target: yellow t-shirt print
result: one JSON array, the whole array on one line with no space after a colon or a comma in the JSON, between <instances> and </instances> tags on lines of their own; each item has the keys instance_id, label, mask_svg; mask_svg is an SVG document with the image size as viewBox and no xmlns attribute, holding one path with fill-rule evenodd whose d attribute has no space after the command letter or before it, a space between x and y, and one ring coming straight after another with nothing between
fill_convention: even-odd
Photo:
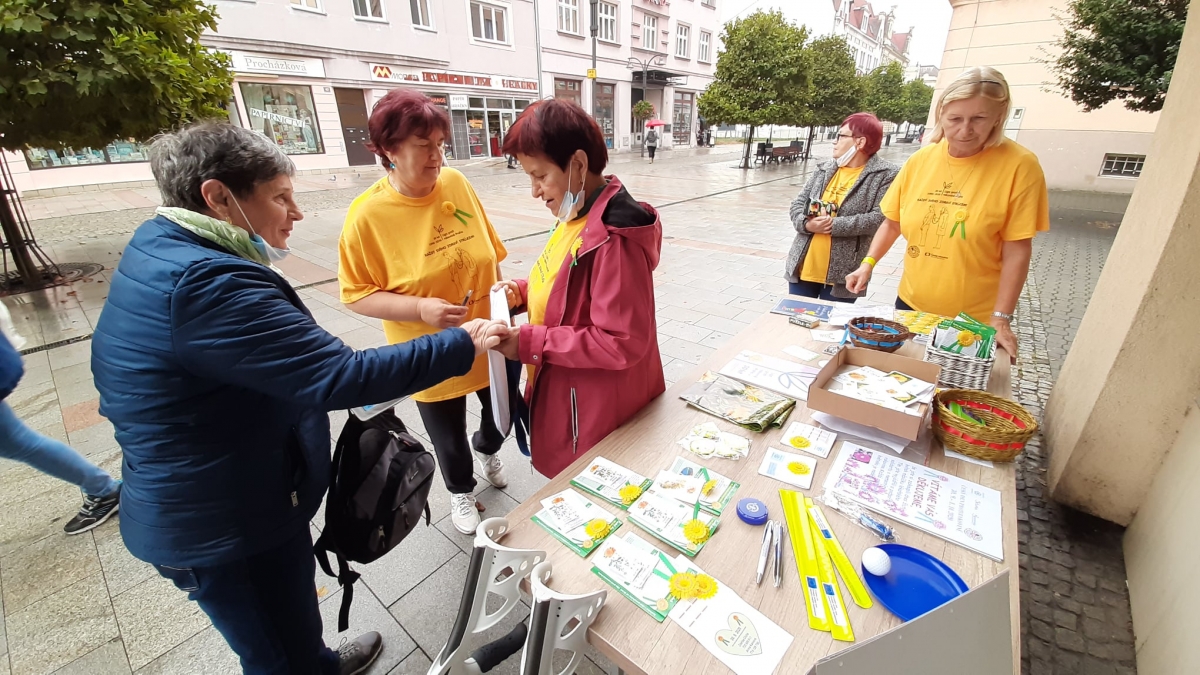
<instances>
[{"instance_id":1,"label":"yellow t-shirt print","mask_svg":"<svg viewBox=\"0 0 1200 675\"><path fill-rule=\"evenodd\" d=\"M562 223L555 229L529 275L526 298L529 322L534 325L544 325L549 296L567 255L576 255L582 242L581 235L588 218L584 215L566 223Z\"/></svg>"},{"instance_id":2,"label":"yellow t-shirt print","mask_svg":"<svg viewBox=\"0 0 1200 675\"><path fill-rule=\"evenodd\" d=\"M899 222L906 249L898 297L919 311L947 316L965 312L984 322L992 313L999 286L1003 242L1028 239L1049 228L1048 196L1044 176L1036 155L1014 142L1006 140L970 158L950 158L945 141L923 148L908 159L880 204L885 217Z\"/></svg>"},{"instance_id":3,"label":"yellow t-shirt print","mask_svg":"<svg viewBox=\"0 0 1200 675\"><path fill-rule=\"evenodd\" d=\"M813 234L801 266L799 277L802 281L814 282L823 284L827 283L829 260L831 252L832 237L828 234ZM835 203L840 207L845 197L861 175L865 167L849 168L843 167L838 169L826 188L822 196L822 201Z\"/></svg>"},{"instance_id":4,"label":"yellow t-shirt print","mask_svg":"<svg viewBox=\"0 0 1200 675\"><path fill-rule=\"evenodd\" d=\"M384 178L365 191L350 206L339 242L339 270L340 300L350 304L381 290L416 297L434 297L460 305L467 293L471 293L466 320L490 317L489 290L497 280L497 266L508 254L469 183L456 169L444 168L432 194L418 200L398 194ZM488 387L487 357L480 355L467 375L450 379L413 396L420 402L446 401ZM438 331L421 321L407 322L383 321L386 340L393 345Z\"/></svg>"}]
</instances>

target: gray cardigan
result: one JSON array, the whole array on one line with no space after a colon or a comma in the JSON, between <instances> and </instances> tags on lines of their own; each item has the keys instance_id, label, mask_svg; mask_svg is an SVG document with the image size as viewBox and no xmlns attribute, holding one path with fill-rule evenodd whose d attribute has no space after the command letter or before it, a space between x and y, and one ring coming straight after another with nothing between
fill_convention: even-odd
<instances>
[{"instance_id":1,"label":"gray cardigan","mask_svg":"<svg viewBox=\"0 0 1200 675\"><path fill-rule=\"evenodd\" d=\"M863 172L844 198L832 223L830 259L826 283L833 286L832 296L850 299L864 295L851 293L845 286L845 277L857 269L868 252L872 238L884 219L880 206L880 202L899 171L898 167L874 154L864 167ZM790 207L790 218L797 233L786 260L784 278L794 283L799 281L798 271L806 253L812 236L804 227L809 199L820 200L838 168L835 161L829 160L818 166Z\"/></svg>"}]
</instances>

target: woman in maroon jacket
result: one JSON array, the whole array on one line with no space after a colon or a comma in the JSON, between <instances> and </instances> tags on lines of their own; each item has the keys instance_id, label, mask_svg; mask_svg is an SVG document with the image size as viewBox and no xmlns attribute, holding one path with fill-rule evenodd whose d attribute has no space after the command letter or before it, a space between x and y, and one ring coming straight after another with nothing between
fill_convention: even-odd
<instances>
[{"instance_id":1,"label":"woman in maroon jacket","mask_svg":"<svg viewBox=\"0 0 1200 675\"><path fill-rule=\"evenodd\" d=\"M652 273L659 261L662 231L656 210L633 199L615 176L602 175L609 157L600 128L578 105L560 100L544 100L529 107L514 124L506 137L503 152L515 155L531 180L533 198L541 199L557 219L555 229L527 279L497 283L508 290L510 306L528 310L529 322L498 348L507 358L521 361L529 369L525 396L530 408L530 441L533 465L541 473L552 478L666 389L658 346Z\"/></svg>"}]
</instances>

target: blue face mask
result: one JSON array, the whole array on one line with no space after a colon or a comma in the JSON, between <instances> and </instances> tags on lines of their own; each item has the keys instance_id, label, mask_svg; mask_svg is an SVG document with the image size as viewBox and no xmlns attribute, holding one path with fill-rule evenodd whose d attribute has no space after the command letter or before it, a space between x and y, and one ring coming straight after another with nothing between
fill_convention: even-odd
<instances>
[{"instance_id":1,"label":"blue face mask","mask_svg":"<svg viewBox=\"0 0 1200 675\"><path fill-rule=\"evenodd\" d=\"M584 189L581 188L579 192L575 193L571 192L570 188L573 176L573 166L569 166L568 182L567 191L564 195L557 213L557 218L562 222L567 222L574 218L577 212L582 207Z\"/></svg>"},{"instance_id":2,"label":"blue face mask","mask_svg":"<svg viewBox=\"0 0 1200 675\"><path fill-rule=\"evenodd\" d=\"M285 259L290 253L290 248L276 248L270 245L257 234L237 199L231 193L230 195L242 216L252 231L250 238L251 242L258 251L271 263L276 263Z\"/></svg>"}]
</instances>

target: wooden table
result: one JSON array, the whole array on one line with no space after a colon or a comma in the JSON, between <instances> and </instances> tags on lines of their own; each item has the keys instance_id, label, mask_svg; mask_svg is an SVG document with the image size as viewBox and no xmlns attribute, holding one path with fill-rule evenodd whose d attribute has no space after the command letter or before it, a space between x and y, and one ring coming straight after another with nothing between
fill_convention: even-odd
<instances>
[{"instance_id":1,"label":"wooden table","mask_svg":"<svg viewBox=\"0 0 1200 675\"><path fill-rule=\"evenodd\" d=\"M587 635L590 643L627 673L662 675L680 673L695 675L730 671L669 618L660 625L591 572L591 563L568 550L529 519L540 509L540 500L570 487L569 482L593 457L602 456L651 478L680 455L704 464L742 484L734 500L752 495L767 504L773 518L783 520L778 491L787 485L756 473L767 445L779 446L780 428L759 435L687 406L678 396L707 370L717 370L744 348L782 357L781 348L795 343L818 353L828 345L810 341L809 330L790 324L785 316L765 314L653 402L508 515L511 531L502 542L509 547L546 550L554 566L551 586L560 592L578 594L609 588L608 602ZM753 583L763 530L740 522L731 503L718 532L695 560L698 565L796 637L777 673L805 673L818 660L853 644L834 641L829 633L810 629L795 561L789 546L785 549L783 585L777 589L767 580L760 586ZM938 441L933 441L927 466L996 489L1001 492L1004 536L1004 563L998 563L956 545L904 525L897 526L901 542L921 549L948 563L972 588L1009 569L1014 672L1019 672L1019 615L1017 534L1014 467L1011 463L990 468L945 457ZM694 425L707 421L751 439L750 456L739 461L695 457L676 444ZM878 603L866 611L852 603L842 587L857 642L862 641L903 623ZM851 560L857 565L863 550L879 542L871 533L832 512L833 525ZM999 354L991 375L989 391L1010 398L1010 368L1005 353ZM818 461L812 490L801 492L815 497L841 446L841 438L828 459ZM627 522L616 534L632 531L674 557L676 553L627 520L623 512L618 514ZM810 413L802 401L787 421L812 422ZM920 359L925 345L909 343L898 353Z\"/></svg>"}]
</instances>

